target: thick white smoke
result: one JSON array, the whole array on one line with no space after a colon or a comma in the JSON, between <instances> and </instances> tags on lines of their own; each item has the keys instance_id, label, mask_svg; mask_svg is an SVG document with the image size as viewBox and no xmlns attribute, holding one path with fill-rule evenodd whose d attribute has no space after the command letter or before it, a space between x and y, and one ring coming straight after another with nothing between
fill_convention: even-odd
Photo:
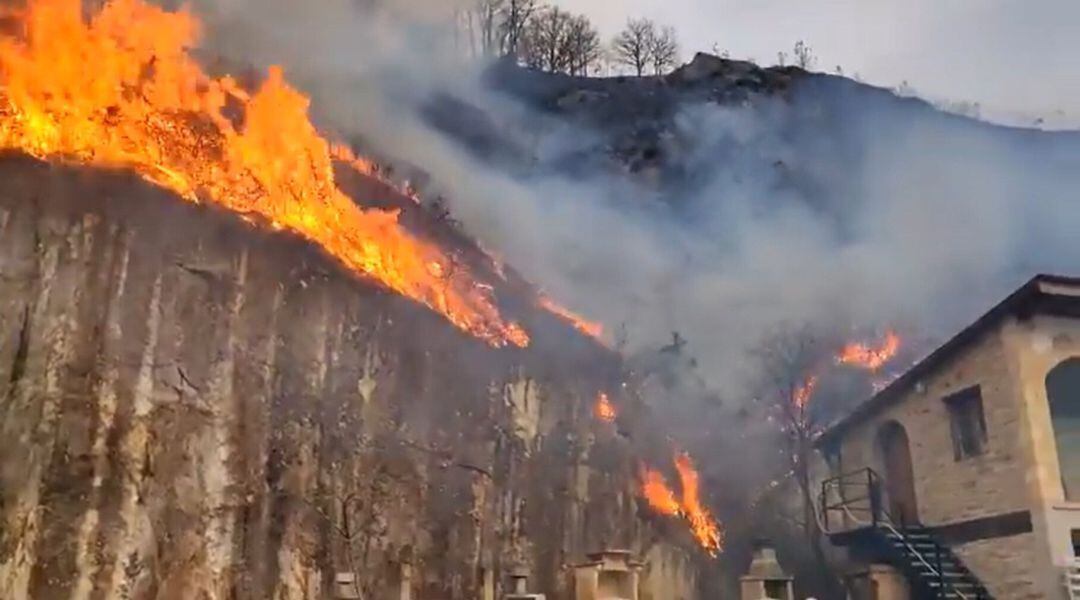
<instances>
[{"instance_id":1,"label":"thick white smoke","mask_svg":"<svg viewBox=\"0 0 1080 600\"><path fill-rule=\"evenodd\" d=\"M613 327L626 324L632 347L657 346L681 331L712 382L737 387L754 376L745 354L777 322L819 322L842 328L910 323L946 335L1036 271L1080 271L1080 207L1075 196L1080 180L1080 142L1077 137L1008 130L941 116L879 94L861 93L840 85L822 85L789 101L766 100L751 108L726 108L706 103L684 106L668 127L671 149L692 179L646 186L607 168L569 175L554 166L576 151L594 158L610 132L590 129L588 122L543 115L506 96L488 91L478 80L479 67L462 59L465 42L444 27L454 12L449 4L415 0L393 17L348 0L297 3L286 0L197 3L197 11L207 19L210 49L236 60L286 64L288 76L314 95L316 114L336 128L358 135L378 151L422 167L451 201L450 209L472 234L566 304ZM451 94L486 112L505 143L539 164L533 171L492 166L428 125L422 114L435 94Z\"/></svg>"}]
</instances>

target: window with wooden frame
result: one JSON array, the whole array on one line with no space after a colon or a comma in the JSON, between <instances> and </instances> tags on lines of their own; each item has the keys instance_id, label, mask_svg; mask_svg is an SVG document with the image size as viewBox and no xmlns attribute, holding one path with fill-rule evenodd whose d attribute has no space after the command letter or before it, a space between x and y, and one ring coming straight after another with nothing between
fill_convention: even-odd
<instances>
[{"instance_id":1,"label":"window with wooden frame","mask_svg":"<svg viewBox=\"0 0 1080 600\"><path fill-rule=\"evenodd\" d=\"M960 391L944 398L949 415L954 453L954 459L957 461L984 454L988 437L980 386L974 386Z\"/></svg>"}]
</instances>

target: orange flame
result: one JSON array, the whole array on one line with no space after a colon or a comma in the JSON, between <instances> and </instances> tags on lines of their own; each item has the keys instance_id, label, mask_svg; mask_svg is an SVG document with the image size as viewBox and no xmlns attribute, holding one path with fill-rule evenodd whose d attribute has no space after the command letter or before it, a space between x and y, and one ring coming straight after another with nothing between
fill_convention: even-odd
<instances>
[{"instance_id":1,"label":"orange flame","mask_svg":"<svg viewBox=\"0 0 1080 600\"><path fill-rule=\"evenodd\" d=\"M651 508L661 514L669 516L682 516L682 509L674 491L669 487L662 473L641 465L642 494Z\"/></svg>"},{"instance_id":2,"label":"orange flame","mask_svg":"<svg viewBox=\"0 0 1080 600\"><path fill-rule=\"evenodd\" d=\"M675 459L675 465L679 476L682 489L682 503L683 513L689 524L693 535L703 549L712 556L716 556L722 547L723 539L721 530L709 511L701 504L699 494L699 475L687 453L679 453Z\"/></svg>"},{"instance_id":3,"label":"orange flame","mask_svg":"<svg viewBox=\"0 0 1080 600\"><path fill-rule=\"evenodd\" d=\"M805 409L816 388L819 378L815 375L811 375L806 378L802 384L796 387L793 393L793 401L796 408L801 411Z\"/></svg>"},{"instance_id":4,"label":"orange flame","mask_svg":"<svg viewBox=\"0 0 1080 600\"><path fill-rule=\"evenodd\" d=\"M335 185L332 157L343 159L365 173L371 166L341 147L332 148L307 118L309 99L286 83L280 68L271 68L261 88L251 95L230 77L210 78L188 53L198 37L200 22L188 11L169 12L139 0L111 0L85 22L80 0L29 0L14 14L20 35L0 37L0 149L14 149L42 158L134 169L145 178L193 202L210 202L236 213L249 222L257 222L307 238L349 268L444 315L452 324L496 346L528 344L529 337L518 324L503 320L485 288L435 245L417 239L399 225L396 212L361 209Z\"/></svg>"},{"instance_id":5,"label":"orange flame","mask_svg":"<svg viewBox=\"0 0 1080 600\"><path fill-rule=\"evenodd\" d=\"M864 343L853 342L845 345L836 357L837 363L854 366L872 371L878 370L896 355L901 345L901 338L894 331L890 330L885 333L885 338L876 346Z\"/></svg>"},{"instance_id":6,"label":"orange flame","mask_svg":"<svg viewBox=\"0 0 1080 600\"><path fill-rule=\"evenodd\" d=\"M703 506L700 499L700 477L687 453L678 453L675 458L675 465L680 481L682 496L678 498L673 490L668 486L663 474L644 465L641 466L641 492L651 508L662 515L681 517L686 521L695 540L711 556L715 556L723 549L723 531L708 509Z\"/></svg>"},{"instance_id":7,"label":"orange flame","mask_svg":"<svg viewBox=\"0 0 1080 600\"><path fill-rule=\"evenodd\" d=\"M558 316L568 322L580 332L593 338L603 343L603 339L604 329L601 323L590 321L562 306L544 295L538 296L538 304L546 310Z\"/></svg>"},{"instance_id":8,"label":"orange flame","mask_svg":"<svg viewBox=\"0 0 1080 600\"><path fill-rule=\"evenodd\" d=\"M615 406L610 400L606 393L600 392L597 396L594 406L594 416L599 420L606 423L613 423L617 416L617 410Z\"/></svg>"}]
</instances>

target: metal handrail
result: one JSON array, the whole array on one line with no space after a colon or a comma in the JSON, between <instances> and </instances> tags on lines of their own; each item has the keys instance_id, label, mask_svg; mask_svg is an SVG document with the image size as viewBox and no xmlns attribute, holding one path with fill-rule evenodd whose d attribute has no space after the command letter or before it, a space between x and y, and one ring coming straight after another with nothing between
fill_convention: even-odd
<instances>
[{"instance_id":1,"label":"metal handrail","mask_svg":"<svg viewBox=\"0 0 1080 600\"><path fill-rule=\"evenodd\" d=\"M822 501L823 511L827 523L829 509L841 508L848 519L857 524L876 526L880 524L893 534L930 573L938 578L939 583L938 594L944 597L946 581L941 563L941 549L939 543L931 541L935 546L937 568L930 564L924 556L908 540L907 536L895 527L892 517L881 503L877 487L879 478L872 469L866 468L829 479L822 482ZM842 499L834 505L825 504L826 491L843 484L844 480L866 473L865 483L870 491L866 497L853 500ZM866 509L871 515L871 522L866 522L856 516L851 512L850 502L870 499L870 508ZM950 590L963 600L970 600L969 596L949 583ZM977 592L978 597L982 597L981 592Z\"/></svg>"},{"instance_id":2,"label":"metal handrail","mask_svg":"<svg viewBox=\"0 0 1080 600\"><path fill-rule=\"evenodd\" d=\"M1064 581L1069 600L1080 600L1080 558L1078 558L1064 568Z\"/></svg>"},{"instance_id":3,"label":"metal handrail","mask_svg":"<svg viewBox=\"0 0 1080 600\"><path fill-rule=\"evenodd\" d=\"M896 529L886 515L886 519L881 521L909 550L918 560L938 578L940 583L939 594L943 594L945 584L945 580L943 572L940 568L940 550L937 550L939 568L936 569L928 563L921 553L914 548L907 540L906 536ZM967 600L968 596L954 586L950 584L950 588L961 598Z\"/></svg>"},{"instance_id":4,"label":"metal handrail","mask_svg":"<svg viewBox=\"0 0 1080 600\"><path fill-rule=\"evenodd\" d=\"M823 529L829 531L829 514L836 509L841 509L850 516L853 509L870 513L876 523L876 515L880 508L880 500L879 495L876 491L879 478L872 469L866 468L846 473L827 479L822 482L819 502L822 508L822 514L824 525ZM867 488L869 495L850 498L844 497L844 490L853 487ZM869 507L855 509L852 504L868 500ZM829 494L835 491L839 498L835 503L829 501ZM857 519L851 520L856 523L861 522Z\"/></svg>"}]
</instances>

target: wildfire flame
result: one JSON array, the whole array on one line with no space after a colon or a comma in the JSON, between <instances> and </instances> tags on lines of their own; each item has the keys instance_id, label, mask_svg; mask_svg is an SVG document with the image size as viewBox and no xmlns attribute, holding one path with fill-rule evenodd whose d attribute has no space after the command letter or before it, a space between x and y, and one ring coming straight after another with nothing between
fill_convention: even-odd
<instances>
[{"instance_id":1,"label":"wildfire flame","mask_svg":"<svg viewBox=\"0 0 1080 600\"><path fill-rule=\"evenodd\" d=\"M847 343L836 356L837 363L854 366L872 371L877 371L894 357L897 353L901 344L901 337L890 329L885 334L884 339L877 345L857 342Z\"/></svg>"},{"instance_id":2,"label":"wildfire flame","mask_svg":"<svg viewBox=\"0 0 1080 600\"><path fill-rule=\"evenodd\" d=\"M816 388L818 382L818 378L815 374L806 378L803 383L795 388L792 399L796 409L801 411L805 409Z\"/></svg>"},{"instance_id":3,"label":"wildfire flame","mask_svg":"<svg viewBox=\"0 0 1080 600\"><path fill-rule=\"evenodd\" d=\"M603 339L604 329L601 323L590 321L562 306L545 295L540 295L538 298L538 303L541 307L568 322L580 332L593 338L603 343Z\"/></svg>"},{"instance_id":4,"label":"wildfire flame","mask_svg":"<svg viewBox=\"0 0 1080 600\"><path fill-rule=\"evenodd\" d=\"M189 11L169 12L139 0L111 0L85 21L80 0L29 0L14 12L16 34L0 37L0 149L14 149L42 158L133 169L143 177L191 201L213 203L236 213L247 221L290 232L313 242L344 265L440 313L456 326L496 346L527 346L530 337L518 324L502 319L486 288L442 250L409 234L397 221L397 212L361 209L335 185L333 158L342 159L365 173L372 167L341 146L332 148L307 118L309 99L286 83L281 68L271 68L260 88L251 94L230 77L210 78L189 54L197 39L201 23Z\"/></svg>"},{"instance_id":5,"label":"wildfire flame","mask_svg":"<svg viewBox=\"0 0 1080 600\"><path fill-rule=\"evenodd\" d=\"M668 516L680 517L686 521L695 540L711 556L716 556L723 549L723 532L707 508L702 505L700 498L700 477L687 453L678 453L675 457L675 467L680 480L681 498L669 487L662 473L641 465L641 491L649 506L658 513Z\"/></svg>"},{"instance_id":6,"label":"wildfire flame","mask_svg":"<svg viewBox=\"0 0 1080 600\"><path fill-rule=\"evenodd\" d=\"M641 468L642 494L651 508L661 514L668 516L682 516L682 508L674 492L668 485L662 473L643 465Z\"/></svg>"},{"instance_id":7,"label":"wildfire flame","mask_svg":"<svg viewBox=\"0 0 1080 600\"><path fill-rule=\"evenodd\" d=\"M679 476L682 489L682 503L683 513L689 524L696 541L712 556L716 556L722 547L723 539L719 526L713 518L710 512L701 504L699 494L699 476L688 454L682 453L675 457L675 465Z\"/></svg>"},{"instance_id":8,"label":"wildfire flame","mask_svg":"<svg viewBox=\"0 0 1080 600\"><path fill-rule=\"evenodd\" d=\"M617 410L615 406L610 400L605 392L598 393L593 409L594 415L598 420L607 423L613 423L617 416Z\"/></svg>"}]
</instances>

